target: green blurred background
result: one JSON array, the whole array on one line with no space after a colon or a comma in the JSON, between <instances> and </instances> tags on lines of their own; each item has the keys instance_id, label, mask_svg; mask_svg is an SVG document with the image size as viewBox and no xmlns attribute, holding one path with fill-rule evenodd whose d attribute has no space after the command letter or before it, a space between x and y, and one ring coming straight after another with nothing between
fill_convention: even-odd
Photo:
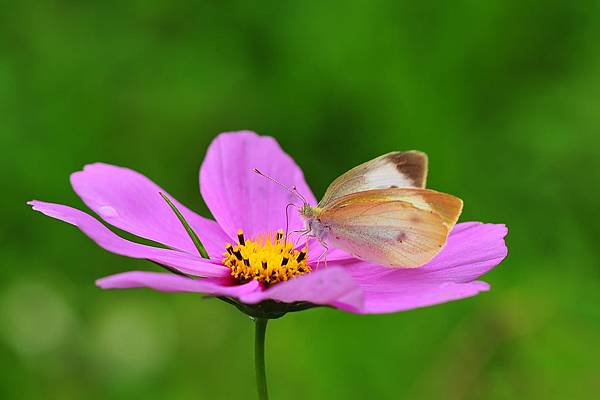
<instances>
[{"instance_id":1,"label":"green blurred background","mask_svg":"<svg viewBox=\"0 0 600 400\"><path fill-rule=\"evenodd\" d=\"M208 144L219 131L249 129L274 136L299 163L318 197L335 176L364 160L395 149L422 149L430 155L430 187L460 195L466 202L462 219L505 223L510 227L508 260L485 277L493 289L472 299L392 315L358 316L323 308L288 316L271 324L268 334L268 369L273 399L585 399L600 391L600 258L598 241L600 237L600 4L596 1L311 1L259 3L242 1L183 2L179 1L64 1L4 1L0 7L0 128L2 156L0 311L0 399L254 399L251 321L230 306L192 294L165 294L142 289L104 292L94 286L95 278L130 269L155 269L152 265L106 253L74 228L32 212L24 203L33 198L84 207L68 185L68 174L95 160L131 167L147 175L193 209L208 215L197 190L197 171Z\"/></svg>"}]
</instances>

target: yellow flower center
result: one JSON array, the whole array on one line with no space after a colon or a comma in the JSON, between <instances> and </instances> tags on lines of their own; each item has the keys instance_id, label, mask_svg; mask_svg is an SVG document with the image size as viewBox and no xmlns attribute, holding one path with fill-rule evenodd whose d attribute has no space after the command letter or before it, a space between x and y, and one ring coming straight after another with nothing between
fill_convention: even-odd
<instances>
[{"instance_id":1,"label":"yellow flower center","mask_svg":"<svg viewBox=\"0 0 600 400\"><path fill-rule=\"evenodd\" d=\"M310 272L311 268L307 263L307 254L308 250L305 246L301 251L295 250L293 244L283 238L284 234L281 230L274 234L266 234L253 239L245 239L242 230L238 230L238 243L234 245L228 243L224 255L223 264L231 269L231 275L241 281L257 280L267 285L271 285Z\"/></svg>"}]
</instances>

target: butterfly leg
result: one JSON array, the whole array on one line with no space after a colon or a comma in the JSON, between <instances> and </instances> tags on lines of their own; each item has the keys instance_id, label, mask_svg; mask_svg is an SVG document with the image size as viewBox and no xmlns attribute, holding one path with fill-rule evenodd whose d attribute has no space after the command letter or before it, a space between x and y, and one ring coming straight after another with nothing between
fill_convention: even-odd
<instances>
[{"instance_id":1,"label":"butterfly leg","mask_svg":"<svg viewBox=\"0 0 600 400\"><path fill-rule=\"evenodd\" d=\"M327 268L327 254L329 249L327 245L323 240L318 237L314 236L324 249L324 250L321 254L317 259L316 271L317 270L318 270L320 263L322 259L324 260L325 268Z\"/></svg>"},{"instance_id":2,"label":"butterfly leg","mask_svg":"<svg viewBox=\"0 0 600 400\"><path fill-rule=\"evenodd\" d=\"M308 229L302 229L300 230L296 230L290 231L288 235L286 236L286 240L289 240L289 238L292 234L297 233L299 233L298 237L294 240L294 247L296 247L301 238L309 233L311 231Z\"/></svg>"}]
</instances>

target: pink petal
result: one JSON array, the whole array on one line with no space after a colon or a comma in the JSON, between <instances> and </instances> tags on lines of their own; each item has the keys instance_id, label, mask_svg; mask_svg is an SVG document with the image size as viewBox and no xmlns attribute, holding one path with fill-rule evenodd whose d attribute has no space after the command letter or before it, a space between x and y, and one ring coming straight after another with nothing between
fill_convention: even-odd
<instances>
[{"instance_id":1,"label":"pink petal","mask_svg":"<svg viewBox=\"0 0 600 400\"><path fill-rule=\"evenodd\" d=\"M245 303L252 304L258 303L264 300L269 299L289 303L299 301L307 301L315 304L328 305L341 309L355 312L361 308L363 303L363 298L361 290L356 283L342 268L328 267L315 272L276 284L265 290L255 292L241 296L240 300Z\"/></svg>"},{"instance_id":2,"label":"pink petal","mask_svg":"<svg viewBox=\"0 0 600 400\"><path fill-rule=\"evenodd\" d=\"M290 156L284 152L272 137L261 136L249 131L220 134L211 144L200 171L200 185L202 196L216 220L231 237L235 239L237 230L241 228L248 237L284 229L286 225L285 208L288 203L300 204L298 198L278 185L252 172L255 167L286 185L295 186L311 204L316 204L316 200L305 181L301 170ZM296 210L290 208L289 230L302 229L304 225Z\"/></svg>"},{"instance_id":3,"label":"pink petal","mask_svg":"<svg viewBox=\"0 0 600 400\"><path fill-rule=\"evenodd\" d=\"M324 247L316 240L313 239L309 241L309 248L308 263L312 265L316 265L320 260L320 263L324 263L325 259L328 262L348 260L355 259L352 255L340 249L334 248L330 248L326 251Z\"/></svg>"},{"instance_id":4,"label":"pink petal","mask_svg":"<svg viewBox=\"0 0 600 400\"><path fill-rule=\"evenodd\" d=\"M126 168L100 163L85 166L83 170L71 175L71 182L75 191L90 208L112 225L136 235L194 254L198 254L197 250L179 220L159 193L166 193L163 189L140 173ZM191 211L169 196L195 231L212 257L220 257L228 238L216 222L202 217Z\"/></svg>"},{"instance_id":5,"label":"pink petal","mask_svg":"<svg viewBox=\"0 0 600 400\"><path fill-rule=\"evenodd\" d=\"M316 304L328 305L345 310L356 312L363 304L361 291L342 269L329 268L324 270L277 284L266 290L261 290L258 282L254 280L244 284L235 286L224 285L222 280L208 279L192 279L166 273L133 271L110 276L100 279L96 282L98 286L105 289L116 288L127 288L148 287L156 290L174 292L180 291L199 292L211 295L236 297L246 304L254 304L269 299L290 303L298 301L307 301Z\"/></svg>"},{"instance_id":6,"label":"pink petal","mask_svg":"<svg viewBox=\"0 0 600 400\"><path fill-rule=\"evenodd\" d=\"M428 264L416 269L394 269L373 265L362 261L346 262L346 270L358 283L364 293L365 305L361 312L372 313L400 311L472 296L483 290L488 290L489 286L485 282L473 281L501 262L508 253L504 241L507 230L504 225L473 223L461 223L453 230L446 245L440 254Z\"/></svg>"},{"instance_id":7,"label":"pink petal","mask_svg":"<svg viewBox=\"0 0 600 400\"><path fill-rule=\"evenodd\" d=\"M500 263L507 255L507 249L504 239L508 232L507 226L500 224L486 224L478 222L467 222L456 225L450 235L447 243L443 250L432 260L422 267L415 270L428 275L430 279L441 281L450 280L456 282L466 282L471 281L486 273Z\"/></svg>"},{"instance_id":8,"label":"pink petal","mask_svg":"<svg viewBox=\"0 0 600 400\"><path fill-rule=\"evenodd\" d=\"M219 280L207 279L194 279L183 277L168 273L135 271L131 271L102 278L96 281L97 286L106 289L118 289L147 287L158 291L175 292L197 292L217 296L229 296L238 297L256 291L259 287L258 282L254 280L242 285L230 286L223 285Z\"/></svg>"},{"instance_id":9,"label":"pink petal","mask_svg":"<svg viewBox=\"0 0 600 400\"><path fill-rule=\"evenodd\" d=\"M481 291L485 291L489 289L489 285L481 280L467 283L459 283L449 282L434 284L408 282L385 285L378 285L370 287L366 287L361 285L364 293L364 304L358 313L368 314L397 312L438 304L473 296Z\"/></svg>"},{"instance_id":10,"label":"pink petal","mask_svg":"<svg viewBox=\"0 0 600 400\"><path fill-rule=\"evenodd\" d=\"M134 258L147 259L172 267L184 273L200 276L211 277L223 277L229 275L229 269L221 265L215 264L194 255L174 250L153 247L132 242L122 238L111 231L96 219L81 211L64 205L34 201L29 202L33 209L46 215L69 223L76 226L105 250L121 255Z\"/></svg>"}]
</instances>

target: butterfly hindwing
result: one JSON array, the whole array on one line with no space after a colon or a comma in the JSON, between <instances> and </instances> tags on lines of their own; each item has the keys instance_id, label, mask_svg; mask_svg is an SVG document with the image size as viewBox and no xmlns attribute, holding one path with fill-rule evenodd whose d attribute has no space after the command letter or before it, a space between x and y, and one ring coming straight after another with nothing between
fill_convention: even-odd
<instances>
[{"instance_id":1,"label":"butterfly hindwing","mask_svg":"<svg viewBox=\"0 0 600 400\"><path fill-rule=\"evenodd\" d=\"M352 193L376 189L399 188L424 188L426 183L428 159L425 153L417 151L407 151L405 152L391 152L359 165L340 176L331 183L319 204L320 207L324 207L336 199Z\"/></svg>"},{"instance_id":2,"label":"butterfly hindwing","mask_svg":"<svg viewBox=\"0 0 600 400\"><path fill-rule=\"evenodd\" d=\"M420 266L433 258L443 247L450 231L456 222L462 209L462 201L454 196L430 190L412 188L414 189L395 189L371 190L347 195L334 201L322 209L319 218L325 229L327 242L351 253L358 258L384 266L412 268Z\"/></svg>"}]
</instances>

